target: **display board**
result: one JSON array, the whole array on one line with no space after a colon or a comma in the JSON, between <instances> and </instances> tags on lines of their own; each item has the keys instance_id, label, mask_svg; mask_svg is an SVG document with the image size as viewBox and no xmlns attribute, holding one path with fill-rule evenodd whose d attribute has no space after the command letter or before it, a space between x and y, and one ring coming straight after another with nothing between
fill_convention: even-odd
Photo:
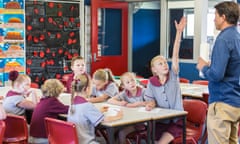
<instances>
[{"instance_id":1,"label":"display board","mask_svg":"<svg viewBox=\"0 0 240 144\"><path fill-rule=\"evenodd\" d=\"M25 71L25 57L24 38L25 34L24 27L24 1L22 0L14 0L16 1L8 0L0 0L0 54L0 86L4 86L5 85L9 82L8 77L10 71L15 70L19 71L20 73L24 73Z\"/></svg>"},{"instance_id":2,"label":"display board","mask_svg":"<svg viewBox=\"0 0 240 144\"><path fill-rule=\"evenodd\" d=\"M26 38L26 73L31 77L32 81L41 84L47 79L52 78L62 79L63 74L71 72L70 66L70 62L73 56L77 56L81 54L81 35L83 19L80 14L83 13L83 2L75 1L77 2L71 1L72 2L66 1L25 1L25 8Z\"/></svg>"}]
</instances>

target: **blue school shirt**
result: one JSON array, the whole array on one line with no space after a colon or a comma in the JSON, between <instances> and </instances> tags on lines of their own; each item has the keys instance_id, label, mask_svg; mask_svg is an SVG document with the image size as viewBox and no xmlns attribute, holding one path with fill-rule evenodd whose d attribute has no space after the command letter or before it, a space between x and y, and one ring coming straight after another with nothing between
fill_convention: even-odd
<instances>
[{"instance_id":1,"label":"blue school shirt","mask_svg":"<svg viewBox=\"0 0 240 144\"><path fill-rule=\"evenodd\" d=\"M231 26L221 31L216 40L213 48L210 67L206 66L202 69L202 71L204 75L209 82L209 92L210 96L209 99L209 103L218 102L223 102L236 107L240 107L240 35L237 30L235 26Z\"/></svg>"},{"instance_id":2,"label":"blue school shirt","mask_svg":"<svg viewBox=\"0 0 240 144\"><path fill-rule=\"evenodd\" d=\"M131 93L127 90L123 90L123 91L119 93L118 98L119 100L123 100L129 103L142 102L144 101L145 89L146 88L137 87L137 91L136 95L131 95Z\"/></svg>"},{"instance_id":3,"label":"blue school shirt","mask_svg":"<svg viewBox=\"0 0 240 144\"><path fill-rule=\"evenodd\" d=\"M108 97L113 97L117 95L119 92L117 85L113 82L108 83L102 90L97 90L95 86L94 85L92 89L92 93L91 95L98 97L98 96L102 96L104 94L110 96Z\"/></svg>"},{"instance_id":4,"label":"blue school shirt","mask_svg":"<svg viewBox=\"0 0 240 144\"><path fill-rule=\"evenodd\" d=\"M162 85L159 81L158 77L156 76L151 77L149 80L149 82L146 89L144 98L146 101L150 101L155 100L156 102L156 106L162 108L178 110L183 110L182 97L180 88L179 79L178 75L174 73L174 72L170 70L169 72L168 79L166 83Z\"/></svg>"},{"instance_id":5,"label":"blue school shirt","mask_svg":"<svg viewBox=\"0 0 240 144\"><path fill-rule=\"evenodd\" d=\"M85 100L83 97L79 96L75 96L73 103L69 109L67 120L68 121L75 123L77 129L79 141L79 143L84 144L98 144L95 137L95 127L104 119L104 115L91 103Z\"/></svg>"}]
</instances>

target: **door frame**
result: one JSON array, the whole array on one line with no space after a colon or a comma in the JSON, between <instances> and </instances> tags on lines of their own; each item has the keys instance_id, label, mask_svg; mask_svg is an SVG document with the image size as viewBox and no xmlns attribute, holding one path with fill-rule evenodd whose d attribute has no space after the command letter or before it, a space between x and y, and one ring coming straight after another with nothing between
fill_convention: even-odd
<instances>
[{"instance_id":1,"label":"door frame","mask_svg":"<svg viewBox=\"0 0 240 144\"><path fill-rule=\"evenodd\" d=\"M94 61L94 57L93 53L97 53L98 41L98 8L117 8L122 9L122 30L121 37L122 55L126 57L126 59L120 61L124 63L126 68L125 68L124 72L128 71L128 66L129 68L128 62L129 58L128 53L128 14L128 3L126 2L116 2L100 0L93 0L91 4L91 63L90 65L91 69L91 73L93 73L93 67L92 65ZM113 71L114 74L118 74L119 76L119 73Z\"/></svg>"}]
</instances>

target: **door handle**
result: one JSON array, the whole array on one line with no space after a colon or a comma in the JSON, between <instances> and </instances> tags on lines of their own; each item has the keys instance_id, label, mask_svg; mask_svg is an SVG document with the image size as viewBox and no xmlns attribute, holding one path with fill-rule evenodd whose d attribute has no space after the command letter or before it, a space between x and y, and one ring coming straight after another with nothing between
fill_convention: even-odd
<instances>
[{"instance_id":1,"label":"door handle","mask_svg":"<svg viewBox=\"0 0 240 144\"><path fill-rule=\"evenodd\" d=\"M93 62L101 61L100 60L99 58L98 60L96 53L94 53L93 56Z\"/></svg>"}]
</instances>

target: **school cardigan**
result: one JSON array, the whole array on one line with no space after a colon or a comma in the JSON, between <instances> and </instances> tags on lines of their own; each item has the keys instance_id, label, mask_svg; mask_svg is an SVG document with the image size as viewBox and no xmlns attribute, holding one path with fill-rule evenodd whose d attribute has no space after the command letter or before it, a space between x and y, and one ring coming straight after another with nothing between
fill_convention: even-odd
<instances>
[{"instance_id":1,"label":"school cardigan","mask_svg":"<svg viewBox=\"0 0 240 144\"><path fill-rule=\"evenodd\" d=\"M37 105L33 112L30 127L30 136L37 138L47 138L44 121L44 117L57 118L59 114L67 114L69 106L67 106L63 104L55 97L48 97L44 98L41 98L40 102Z\"/></svg>"}]
</instances>

